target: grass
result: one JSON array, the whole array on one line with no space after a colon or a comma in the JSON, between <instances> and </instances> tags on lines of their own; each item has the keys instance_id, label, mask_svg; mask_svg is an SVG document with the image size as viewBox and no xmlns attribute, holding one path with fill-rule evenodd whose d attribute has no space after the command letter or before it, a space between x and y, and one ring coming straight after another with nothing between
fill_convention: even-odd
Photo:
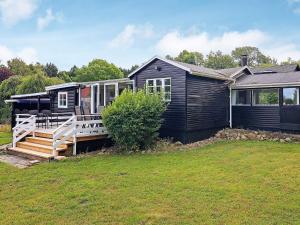
<instances>
[{"instance_id":1,"label":"grass","mask_svg":"<svg viewBox=\"0 0 300 225\"><path fill-rule=\"evenodd\" d=\"M4 164L0 164L0 224L123 224L300 224L300 149L299 144L293 144L245 141L247 142L223 142L192 150L167 153L105 156L96 156L84 157L47 164L42 164L24 170L20 170Z\"/></svg>"},{"instance_id":2,"label":"grass","mask_svg":"<svg viewBox=\"0 0 300 225\"><path fill-rule=\"evenodd\" d=\"M12 134L9 132L0 132L0 145L7 144L11 142L12 138Z\"/></svg>"}]
</instances>

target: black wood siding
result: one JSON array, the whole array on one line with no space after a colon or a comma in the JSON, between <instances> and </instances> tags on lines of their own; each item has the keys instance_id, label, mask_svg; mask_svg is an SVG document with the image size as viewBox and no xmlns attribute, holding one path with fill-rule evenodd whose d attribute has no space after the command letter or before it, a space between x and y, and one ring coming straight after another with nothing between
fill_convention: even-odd
<instances>
[{"instance_id":1,"label":"black wood siding","mask_svg":"<svg viewBox=\"0 0 300 225\"><path fill-rule=\"evenodd\" d=\"M191 75L187 75L187 131L194 131L207 130L207 132L216 128L221 128L225 127L229 125L229 90L227 85L225 81L213 79Z\"/></svg>"},{"instance_id":2,"label":"black wood siding","mask_svg":"<svg viewBox=\"0 0 300 225\"><path fill-rule=\"evenodd\" d=\"M164 136L175 136L172 134L176 133L180 136L182 135L177 133L179 131L185 131L186 125L186 72L183 70L170 64L163 61L157 59L152 62L136 73L133 78L135 81L135 86L138 88L144 88L146 83L146 79L161 78L171 78L171 101L168 106L166 111L163 116L164 121L162 127ZM173 131L178 131L174 133Z\"/></svg>"},{"instance_id":3,"label":"black wood siding","mask_svg":"<svg viewBox=\"0 0 300 225\"><path fill-rule=\"evenodd\" d=\"M76 100L75 94L76 95L77 88L71 87L73 88L67 88L56 90L50 91L51 107L51 111L57 113L63 113L70 112L74 112L75 108ZM67 92L68 94L68 108L58 108L58 92Z\"/></svg>"},{"instance_id":4,"label":"black wood siding","mask_svg":"<svg viewBox=\"0 0 300 225\"><path fill-rule=\"evenodd\" d=\"M233 106L232 109L233 127L253 128L257 129L276 130L280 129L280 107L278 106Z\"/></svg>"}]
</instances>

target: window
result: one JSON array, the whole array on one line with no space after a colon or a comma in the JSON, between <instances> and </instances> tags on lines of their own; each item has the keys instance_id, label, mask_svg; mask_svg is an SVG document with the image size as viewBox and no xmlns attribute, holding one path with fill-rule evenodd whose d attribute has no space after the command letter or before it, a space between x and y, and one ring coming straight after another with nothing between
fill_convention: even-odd
<instances>
[{"instance_id":1,"label":"window","mask_svg":"<svg viewBox=\"0 0 300 225\"><path fill-rule=\"evenodd\" d=\"M295 105L299 104L299 89L297 88L283 88L283 105Z\"/></svg>"},{"instance_id":2,"label":"window","mask_svg":"<svg viewBox=\"0 0 300 225\"><path fill-rule=\"evenodd\" d=\"M253 105L278 105L279 103L279 92L277 88L272 88L268 89L259 89L253 90Z\"/></svg>"},{"instance_id":3,"label":"window","mask_svg":"<svg viewBox=\"0 0 300 225\"><path fill-rule=\"evenodd\" d=\"M170 102L171 100L171 78L159 78L155 79L148 79L146 82L147 92L150 93L162 93L164 101Z\"/></svg>"},{"instance_id":4,"label":"window","mask_svg":"<svg viewBox=\"0 0 300 225\"><path fill-rule=\"evenodd\" d=\"M58 92L58 108L67 108L68 106L68 93L66 92Z\"/></svg>"},{"instance_id":5,"label":"window","mask_svg":"<svg viewBox=\"0 0 300 225\"><path fill-rule=\"evenodd\" d=\"M232 93L232 104L235 105L250 105L251 103L251 90L233 90Z\"/></svg>"}]
</instances>

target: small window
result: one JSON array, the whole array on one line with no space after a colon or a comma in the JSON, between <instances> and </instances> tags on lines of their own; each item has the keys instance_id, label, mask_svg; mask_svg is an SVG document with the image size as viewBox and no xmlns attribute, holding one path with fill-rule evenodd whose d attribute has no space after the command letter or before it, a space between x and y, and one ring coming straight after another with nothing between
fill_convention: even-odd
<instances>
[{"instance_id":1,"label":"small window","mask_svg":"<svg viewBox=\"0 0 300 225\"><path fill-rule=\"evenodd\" d=\"M58 95L58 108L67 108L68 106L68 93L66 92L59 92Z\"/></svg>"},{"instance_id":2,"label":"small window","mask_svg":"<svg viewBox=\"0 0 300 225\"><path fill-rule=\"evenodd\" d=\"M171 100L171 78L158 78L156 79L148 79L146 82L146 86L148 94L149 93L162 93L164 101L170 102Z\"/></svg>"},{"instance_id":3,"label":"small window","mask_svg":"<svg viewBox=\"0 0 300 225\"><path fill-rule=\"evenodd\" d=\"M253 90L253 105L264 105L268 106L277 105L279 104L279 93L277 88L272 88L268 89L259 89Z\"/></svg>"},{"instance_id":4,"label":"small window","mask_svg":"<svg viewBox=\"0 0 300 225\"><path fill-rule=\"evenodd\" d=\"M250 105L251 103L251 90L233 90L232 93L232 104L235 105Z\"/></svg>"},{"instance_id":5,"label":"small window","mask_svg":"<svg viewBox=\"0 0 300 225\"><path fill-rule=\"evenodd\" d=\"M299 103L299 89L297 88L283 88L283 105L298 105Z\"/></svg>"}]
</instances>

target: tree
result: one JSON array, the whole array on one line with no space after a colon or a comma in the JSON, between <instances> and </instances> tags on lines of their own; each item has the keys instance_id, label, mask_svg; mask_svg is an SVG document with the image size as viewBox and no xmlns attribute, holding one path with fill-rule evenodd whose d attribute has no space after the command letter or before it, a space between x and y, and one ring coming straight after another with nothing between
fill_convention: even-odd
<instances>
[{"instance_id":1,"label":"tree","mask_svg":"<svg viewBox=\"0 0 300 225\"><path fill-rule=\"evenodd\" d=\"M216 69L222 69L236 67L237 65L234 61L234 60L230 55L224 54L220 51L216 51L218 52L210 52L207 56L206 61L205 59L204 65L209 68Z\"/></svg>"},{"instance_id":2,"label":"tree","mask_svg":"<svg viewBox=\"0 0 300 225\"><path fill-rule=\"evenodd\" d=\"M257 47L245 46L243 47L238 47L233 50L231 54L234 59L236 63L240 64L242 55L247 55L248 57L248 65L253 67L262 65L263 64L276 64L277 62L276 60L271 58L272 57L267 56L260 52L260 51Z\"/></svg>"},{"instance_id":3,"label":"tree","mask_svg":"<svg viewBox=\"0 0 300 225\"><path fill-rule=\"evenodd\" d=\"M17 94L23 94L32 93L41 92L45 91L45 87L48 86L64 83L64 81L56 77L52 78L47 77L44 72L45 71L40 70L38 71L36 71L36 73L22 77L20 86L19 84L17 88Z\"/></svg>"},{"instance_id":4,"label":"tree","mask_svg":"<svg viewBox=\"0 0 300 225\"><path fill-rule=\"evenodd\" d=\"M79 82L94 81L101 80L116 79L123 78L124 76L121 70L113 64L101 59L94 59L86 66L84 66L80 68L75 71L75 80Z\"/></svg>"},{"instance_id":5,"label":"tree","mask_svg":"<svg viewBox=\"0 0 300 225\"><path fill-rule=\"evenodd\" d=\"M71 79L72 79L76 76L76 72L78 69L78 68L75 64L70 70L68 73Z\"/></svg>"},{"instance_id":6,"label":"tree","mask_svg":"<svg viewBox=\"0 0 300 225\"><path fill-rule=\"evenodd\" d=\"M18 58L13 58L15 59L12 59L7 62L9 70L14 74L16 75L23 76L28 75L31 71L30 65L29 67L23 60Z\"/></svg>"},{"instance_id":7,"label":"tree","mask_svg":"<svg viewBox=\"0 0 300 225\"><path fill-rule=\"evenodd\" d=\"M5 80L14 75L6 66L0 66L0 83L4 80Z\"/></svg>"},{"instance_id":8,"label":"tree","mask_svg":"<svg viewBox=\"0 0 300 225\"><path fill-rule=\"evenodd\" d=\"M169 55L166 55L166 58L170 60L173 60L190 64L199 65L203 65L204 63L204 58L202 53L198 52L190 52L186 50L182 50L184 51L180 52L178 56L174 58Z\"/></svg>"},{"instance_id":9,"label":"tree","mask_svg":"<svg viewBox=\"0 0 300 225\"><path fill-rule=\"evenodd\" d=\"M72 82L72 78L70 77L69 73L65 71L62 71L58 73L57 76L58 78L65 81L66 82Z\"/></svg>"},{"instance_id":10,"label":"tree","mask_svg":"<svg viewBox=\"0 0 300 225\"><path fill-rule=\"evenodd\" d=\"M118 68L121 70L124 75L124 77L126 77L140 66L137 65L133 65L133 67L132 65L130 69L120 68L122 67Z\"/></svg>"},{"instance_id":11,"label":"tree","mask_svg":"<svg viewBox=\"0 0 300 225\"><path fill-rule=\"evenodd\" d=\"M104 124L112 138L122 150L135 150L144 149L152 145L158 135L158 131L161 125L162 120L161 117L166 108L166 104L162 100L160 94L147 94L143 89L136 92L133 92L129 90L124 90L120 96L116 98L114 102L103 110L102 115Z\"/></svg>"},{"instance_id":12,"label":"tree","mask_svg":"<svg viewBox=\"0 0 300 225\"><path fill-rule=\"evenodd\" d=\"M289 58L285 61L281 62L281 65L298 64L300 64L300 60L297 61L292 59L291 57L287 57Z\"/></svg>"},{"instance_id":13,"label":"tree","mask_svg":"<svg viewBox=\"0 0 300 225\"><path fill-rule=\"evenodd\" d=\"M198 65L203 65L204 61L204 58L202 53L196 52L190 52L186 50L183 50L182 53L181 51L177 57L175 57L176 62L177 61L191 64Z\"/></svg>"},{"instance_id":14,"label":"tree","mask_svg":"<svg viewBox=\"0 0 300 225\"><path fill-rule=\"evenodd\" d=\"M7 79L3 81L0 85L0 122L5 122L9 121L11 114L10 115L11 109L11 105L7 104L4 102L5 100L10 98L10 96L16 94L16 90L17 86L21 83L21 80L19 76L12 76Z\"/></svg>"},{"instance_id":15,"label":"tree","mask_svg":"<svg viewBox=\"0 0 300 225\"><path fill-rule=\"evenodd\" d=\"M44 65L44 70L46 74L50 77L56 77L58 73L58 68L54 65L56 64L50 63L46 63L45 67Z\"/></svg>"}]
</instances>

